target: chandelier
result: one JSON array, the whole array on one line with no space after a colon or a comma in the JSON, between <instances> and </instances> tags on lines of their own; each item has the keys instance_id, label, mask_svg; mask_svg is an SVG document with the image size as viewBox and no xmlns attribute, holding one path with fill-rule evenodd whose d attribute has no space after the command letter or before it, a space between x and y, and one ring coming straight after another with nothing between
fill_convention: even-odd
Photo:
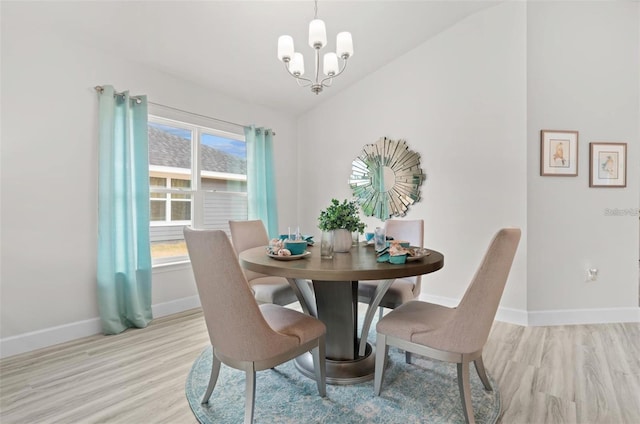
<instances>
[{"instance_id":1,"label":"chandelier","mask_svg":"<svg viewBox=\"0 0 640 424\"><path fill-rule=\"evenodd\" d=\"M336 52L330 52L323 55L323 72L326 77L320 76L320 51L327 43L325 22L317 18L317 0L315 0L315 9L314 18L309 25L309 46L315 50L315 60L314 79L304 78L304 56L294 50L293 38L288 35L281 35L278 40L278 59L283 62L288 73L296 79L299 86L306 87L311 87L311 91L317 95L326 87L330 86L334 78L342 74L346 67L348 59L353 55L353 45L351 32L341 32L337 34L336 45ZM342 66L340 66L338 57L342 59Z\"/></svg>"}]
</instances>

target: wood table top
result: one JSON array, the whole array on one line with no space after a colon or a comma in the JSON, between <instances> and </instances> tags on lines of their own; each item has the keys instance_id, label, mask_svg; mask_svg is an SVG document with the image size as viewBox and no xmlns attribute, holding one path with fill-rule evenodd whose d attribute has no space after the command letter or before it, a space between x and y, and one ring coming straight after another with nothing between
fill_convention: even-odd
<instances>
[{"instance_id":1,"label":"wood table top","mask_svg":"<svg viewBox=\"0 0 640 424\"><path fill-rule=\"evenodd\" d=\"M427 274L441 269L444 265L444 256L439 252L428 249L429 254L420 259L402 264L378 263L375 248L361 244L352 248L346 253L333 253L333 259L320 259L320 246L313 246L306 249L312 254L302 259L285 261L272 258L267 255L266 246L253 248L240 253L239 260L242 267L249 270L269 275L280 276L288 278L300 278L324 281L345 281L391 279Z\"/></svg>"}]
</instances>

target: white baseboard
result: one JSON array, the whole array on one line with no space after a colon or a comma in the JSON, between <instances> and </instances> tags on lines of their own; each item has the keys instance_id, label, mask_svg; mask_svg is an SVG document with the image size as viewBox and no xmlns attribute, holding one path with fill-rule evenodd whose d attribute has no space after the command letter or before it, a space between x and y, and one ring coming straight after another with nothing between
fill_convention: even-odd
<instances>
[{"instance_id":1,"label":"white baseboard","mask_svg":"<svg viewBox=\"0 0 640 424\"><path fill-rule=\"evenodd\" d=\"M3 358L47 347L100 333L102 328L99 317L71 323L0 339L0 358Z\"/></svg>"},{"instance_id":2,"label":"white baseboard","mask_svg":"<svg viewBox=\"0 0 640 424\"><path fill-rule=\"evenodd\" d=\"M528 326L534 326L574 325L581 324L598 324L628 322L640 322L640 307L629 307L625 308L609 308L587 309L558 310L536 311L528 311Z\"/></svg>"},{"instance_id":3,"label":"white baseboard","mask_svg":"<svg viewBox=\"0 0 640 424\"><path fill-rule=\"evenodd\" d=\"M192 296L174 300L167 302L157 304L152 306L152 311L155 318L166 316L185 311L191 309L197 308L201 306L199 296Z\"/></svg>"},{"instance_id":4,"label":"white baseboard","mask_svg":"<svg viewBox=\"0 0 640 424\"><path fill-rule=\"evenodd\" d=\"M516 309L504 307L499 307L496 313L495 319L498 321L505 322L522 326L526 326L530 325L527 311L523 310Z\"/></svg>"},{"instance_id":5,"label":"white baseboard","mask_svg":"<svg viewBox=\"0 0 640 424\"><path fill-rule=\"evenodd\" d=\"M47 347L85 337L101 333L102 330L99 318L85 320L44 329L0 339L0 358L3 358ZM199 307L200 303L198 296L192 296L154 305L152 305L153 316L157 318L181 312L187 310Z\"/></svg>"},{"instance_id":6,"label":"white baseboard","mask_svg":"<svg viewBox=\"0 0 640 424\"><path fill-rule=\"evenodd\" d=\"M640 322L640 307L612 308L584 309L557 310L535 311L528 311L503 307L499 307L496 316L496 320L524 326L548 326L565 325L598 324L628 322ZM459 299L423 294L420 295L419 299L449 307L454 307L459 303Z\"/></svg>"}]
</instances>

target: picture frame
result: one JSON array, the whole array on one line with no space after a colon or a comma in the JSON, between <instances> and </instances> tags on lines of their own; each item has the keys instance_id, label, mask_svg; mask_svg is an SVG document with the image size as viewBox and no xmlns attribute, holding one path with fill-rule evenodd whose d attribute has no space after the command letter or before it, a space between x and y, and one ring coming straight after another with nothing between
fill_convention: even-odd
<instances>
[{"instance_id":1,"label":"picture frame","mask_svg":"<svg viewBox=\"0 0 640 424\"><path fill-rule=\"evenodd\" d=\"M540 141L540 176L578 176L578 131L564 130L541 130Z\"/></svg>"},{"instance_id":2,"label":"picture frame","mask_svg":"<svg viewBox=\"0 0 640 424\"><path fill-rule=\"evenodd\" d=\"M609 142L591 142L589 158L590 170L589 187L618 188L626 187L627 159L627 143Z\"/></svg>"}]
</instances>

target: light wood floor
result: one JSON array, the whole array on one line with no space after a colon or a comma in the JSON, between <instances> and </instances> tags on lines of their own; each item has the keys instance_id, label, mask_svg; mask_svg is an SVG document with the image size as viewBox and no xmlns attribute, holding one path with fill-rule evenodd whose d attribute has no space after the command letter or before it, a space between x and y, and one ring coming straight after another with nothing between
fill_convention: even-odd
<instances>
[{"instance_id":1,"label":"light wood floor","mask_svg":"<svg viewBox=\"0 0 640 424\"><path fill-rule=\"evenodd\" d=\"M0 362L0 420L2 424L27 423L196 423L184 395L184 382L193 361L209 342L201 312L194 310L156 320L146 329L129 331L116 336L94 336L34 352L7 358ZM485 350L485 363L488 371L499 384L503 401L502 423L640 423L640 324L620 324L544 327L524 327L496 322Z\"/></svg>"}]
</instances>

